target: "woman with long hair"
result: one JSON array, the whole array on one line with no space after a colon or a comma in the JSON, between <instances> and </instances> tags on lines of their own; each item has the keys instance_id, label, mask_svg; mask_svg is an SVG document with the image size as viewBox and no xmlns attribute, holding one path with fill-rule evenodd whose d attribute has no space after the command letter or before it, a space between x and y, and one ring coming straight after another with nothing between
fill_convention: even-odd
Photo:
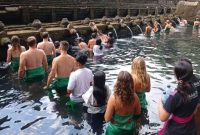
<instances>
[{"instance_id":1,"label":"woman with long hair","mask_svg":"<svg viewBox=\"0 0 200 135\"><path fill-rule=\"evenodd\" d=\"M197 134L194 117L194 113L198 104L199 100L198 93L200 85L200 81L193 74L193 69L191 63L187 60L183 59L176 63L176 64L174 68L174 73L177 80L177 85L176 89L172 92L164 104L160 101L159 104L159 114L160 120L164 122L165 121L164 127L159 131L159 135L195 135ZM171 118L170 117L169 119L170 115L172 115Z\"/></svg>"},{"instance_id":2,"label":"woman with long hair","mask_svg":"<svg viewBox=\"0 0 200 135\"><path fill-rule=\"evenodd\" d=\"M131 74L126 71L121 71L118 75L118 77L114 87L114 93L109 99L105 115L105 121L110 123L108 125L108 126L106 130L106 135L133 135L136 124L133 120L133 115L139 115L141 111L141 106L140 108L139 100L136 94L135 95L133 84L134 86L134 82L132 78Z\"/></svg>"},{"instance_id":3,"label":"woman with long hair","mask_svg":"<svg viewBox=\"0 0 200 135\"><path fill-rule=\"evenodd\" d=\"M106 78L106 76L104 72L102 71L99 71L95 72L93 80L93 86L91 86L87 92L82 96L86 105L88 108L88 113L96 114L97 113L104 113L106 108L107 102L110 95L109 87L105 84Z\"/></svg>"},{"instance_id":4,"label":"woman with long hair","mask_svg":"<svg viewBox=\"0 0 200 135\"><path fill-rule=\"evenodd\" d=\"M97 38L96 41L96 45L94 45L93 50L94 56L103 56L104 52L103 54L104 50L104 46L102 44L102 40L99 38Z\"/></svg>"},{"instance_id":5,"label":"woman with long hair","mask_svg":"<svg viewBox=\"0 0 200 135\"><path fill-rule=\"evenodd\" d=\"M150 81L150 77L146 70L146 65L144 59L145 58L138 56L140 57L137 57L133 60L131 69L131 73L134 81L134 86L133 86L135 91L137 94L139 98L142 111L143 112L147 110L147 104L145 92L149 92L151 87Z\"/></svg>"},{"instance_id":6,"label":"woman with long hair","mask_svg":"<svg viewBox=\"0 0 200 135\"><path fill-rule=\"evenodd\" d=\"M11 43L12 47L8 49L7 54L7 61L8 63L11 62L11 69L14 71L18 71L19 65L19 60L20 54L26 50L25 47L24 47L20 45L20 40L18 36L12 36L11 41Z\"/></svg>"}]
</instances>

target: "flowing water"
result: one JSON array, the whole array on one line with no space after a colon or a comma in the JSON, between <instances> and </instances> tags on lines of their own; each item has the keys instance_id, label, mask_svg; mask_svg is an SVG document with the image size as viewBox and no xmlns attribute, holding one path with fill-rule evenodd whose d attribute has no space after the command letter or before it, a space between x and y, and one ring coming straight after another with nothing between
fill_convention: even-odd
<instances>
[{"instance_id":1,"label":"flowing water","mask_svg":"<svg viewBox=\"0 0 200 135\"><path fill-rule=\"evenodd\" d=\"M144 56L147 66L147 70L151 77L151 89L150 93L147 93L148 109L147 115L138 127L140 135L149 135L156 134L163 124L158 117L157 103L161 96L166 84L169 84L173 87L175 87L175 78L173 72L174 63L181 57L188 57L192 62L196 73L200 73L199 62L200 64L200 40L197 33L192 31L191 28L179 28L179 30L174 33L170 33L169 35L162 35L159 37L155 37L147 38L143 36L135 36L130 39L118 39L114 47L108 50L106 50L104 58L100 60L93 60L91 57L87 65L94 72L98 70L102 70L106 73L107 83L111 89L112 89L118 73L122 70L130 71L132 58L139 56ZM86 135L91 134L92 130L97 132L103 135L107 124L103 122L103 115L90 115L84 111L76 113L70 113L66 108L60 97L55 100L50 100L46 92L42 88L45 84L45 82L36 84L28 85L17 80L17 74L5 73L1 73L0 78L0 134L5 135L27 135L25 134L34 135Z\"/></svg>"}]
</instances>

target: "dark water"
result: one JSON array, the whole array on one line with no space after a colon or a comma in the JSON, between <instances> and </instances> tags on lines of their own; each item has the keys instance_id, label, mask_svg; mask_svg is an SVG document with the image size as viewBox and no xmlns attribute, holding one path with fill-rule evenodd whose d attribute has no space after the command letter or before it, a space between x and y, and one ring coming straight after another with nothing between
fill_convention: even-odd
<instances>
[{"instance_id":1,"label":"dark water","mask_svg":"<svg viewBox=\"0 0 200 135\"><path fill-rule=\"evenodd\" d=\"M131 63L132 59L137 56L144 56L147 66L147 70L151 77L151 91L147 94L148 108L147 117L143 120L141 126L139 126L139 134L156 134L159 129L161 128L163 123L161 123L158 117L157 103L161 96L164 86L169 83L173 87L175 87L175 79L173 73L173 65L180 57L187 57L192 60L196 74L200 72L199 64L200 62L200 39L198 36L197 32L193 32L191 28L179 28L176 32L166 35L163 34L159 37L146 38L142 36L136 36L131 39L118 39L114 48L107 50L103 59L95 61L97 60L90 59L88 65L93 71L101 70L105 71L108 84L112 90L117 74L122 70L126 70L130 71ZM106 124L102 122L103 116L99 115L90 115L81 110L82 113L72 112L68 111L60 98L52 102L48 97L46 92L42 88L45 84L45 82L31 85L27 85L17 80L17 74L9 74L1 73L0 78L0 134L5 135L27 135L25 134L34 135L42 134L40 135L86 135L91 134L92 130L94 130L101 134L102 133L104 134Z\"/></svg>"}]
</instances>

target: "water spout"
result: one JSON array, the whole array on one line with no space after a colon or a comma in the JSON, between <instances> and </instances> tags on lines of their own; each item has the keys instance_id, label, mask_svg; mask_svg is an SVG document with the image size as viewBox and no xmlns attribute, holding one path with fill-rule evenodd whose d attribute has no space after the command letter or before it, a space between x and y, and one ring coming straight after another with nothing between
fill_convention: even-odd
<instances>
[{"instance_id":1,"label":"water spout","mask_svg":"<svg viewBox=\"0 0 200 135\"><path fill-rule=\"evenodd\" d=\"M78 39L80 37L78 33L76 31L76 35Z\"/></svg>"},{"instance_id":2,"label":"water spout","mask_svg":"<svg viewBox=\"0 0 200 135\"><path fill-rule=\"evenodd\" d=\"M118 38L118 36L115 28L113 26L113 31L115 32L116 38L117 40Z\"/></svg>"},{"instance_id":3,"label":"water spout","mask_svg":"<svg viewBox=\"0 0 200 135\"><path fill-rule=\"evenodd\" d=\"M136 25L140 30L141 33L144 34L140 26L138 25Z\"/></svg>"},{"instance_id":4,"label":"water spout","mask_svg":"<svg viewBox=\"0 0 200 135\"><path fill-rule=\"evenodd\" d=\"M126 26L129 30L131 33L132 38L133 37L133 33L130 27L128 26Z\"/></svg>"}]
</instances>

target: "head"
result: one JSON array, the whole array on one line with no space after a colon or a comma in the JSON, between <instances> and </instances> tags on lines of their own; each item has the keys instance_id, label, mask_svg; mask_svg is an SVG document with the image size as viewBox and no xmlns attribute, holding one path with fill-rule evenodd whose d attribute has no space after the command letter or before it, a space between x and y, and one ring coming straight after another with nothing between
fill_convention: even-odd
<instances>
[{"instance_id":1,"label":"head","mask_svg":"<svg viewBox=\"0 0 200 135\"><path fill-rule=\"evenodd\" d=\"M96 38L96 33L92 33L91 36L92 38Z\"/></svg>"},{"instance_id":2,"label":"head","mask_svg":"<svg viewBox=\"0 0 200 135\"><path fill-rule=\"evenodd\" d=\"M61 41L60 44L60 50L63 51L67 52L69 47L69 43L66 41Z\"/></svg>"},{"instance_id":3,"label":"head","mask_svg":"<svg viewBox=\"0 0 200 135\"><path fill-rule=\"evenodd\" d=\"M79 52L76 57L76 62L77 62L79 66L85 66L85 65L87 61L87 55L85 53Z\"/></svg>"},{"instance_id":4,"label":"head","mask_svg":"<svg viewBox=\"0 0 200 135\"><path fill-rule=\"evenodd\" d=\"M100 49L101 51L103 49L102 42L100 38L97 38L96 41L96 45L100 46L99 50Z\"/></svg>"},{"instance_id":5,"label":"head","mask_svg":"<svg viewBox=\"0 0 200 135\"><path fill-rule=\"evenodd\" d=\"M146 66L144 58L140 56L136 57L135 59L133 59L131 68L131 72L134 80L136 84L140 84L141 88L146 88L148 81L148 77L149 77L146 71Z\"/></svg>"},{"instance_id":6,"label":"head","mask_svg":"<svg viewBox=\"0 0 200 135\"><path fill-rule=\"evenodd\" d=\"M59 41L55 41L55 43L54 44L56 49L58 49L60 46L60 42Z\"/></svg>"},{"instance_id":7,"label":"head","mask_svg":"<svg viewBox=\"0 0 200 135\"><path fill-rule=\"evenodd\" d=\"M19 45L20 44L20 40L18 36L12 36L11 40L11 44L14 45Z\"/></svg>"},{"instance_id":8,"label":"head","mask_svg":"<svg viewBox=\"0 0 200 135\"><path fill-rule=\"evenodd\" d=\"M199 21L199 18L194 19L197 21Z\"/></svg>"},{"instance_id":9,"label":"head","mask_svg":"<svg viewBox=\"0 0 200 135\"><path fill-rule=\"evenodd\" d=\"M44 39L48 39L49 35L48 32L43 32L42 35L43 40Z\"/></svg>"},{"instance_id":10,"label":"head","mask_svg":"<svg viewBox=\"0 0 200 135\"><path fill-rule=\"evenodd\" d=\"M133 96L134 98L134 84L131 74L126 71L121 71L118 75L117 80L114 87L114 95L118 96L123 104L129 105L129 104L133 103L134 99Z\"/></svg>"},{"instance_id":11,"label":"head","mask_svg":"<svg viewBox=\"0 0 200 135\"><path fill-rule=\"evenodd\" d=\"M112 32L108 32L108 36L111 37L113 37L113 33Z\"/></svg>"},{"instance_id":12,"label":"head","mask_svg":"<svg viewBox=\"0 0 200 135\"><path fill-rule=\"evenodd\" d=\"M79 37L76 39L78 43L83 42L83 38L81 37Z\"/></svg>"},{"instance_id":13,"label":"head","mask_svg":"<svg viewBox=\"0 0 200 135\"><path fill-rule=\"evenodd\" d=\"M166 23L169 24L170 24L170 20L166 20Z\"/></svg>"},{"instance_id":14,"label":"head","mask_svg":"<svg viewBox=\"0 0 200 135\"><path fill-rule=\"evenodd\" d=\"M191 62L186 59L184 59L180 61L175 64L174 71L176 77L179 82L179 80L185 82L189 81L191 77L193 74L193 70Z\"/></svg>"},{"instance_id":15,"label":"head","mask_svg":"<svg viewBox=\"0 0 200 135\"><path fill-rule=\"evenodd\" d=\"M190 83L189 85L189 81L193 74L193 69L191 63L189 62L185 59L183 60L181 60L176 63L174 68L174 72L177 80L177 85L178 83L176 90L177 88L177 90L183 97L185 102L189 101L188 100L188 97L187 90L191 88Z\"/></svg>"},{"instance_id":16,"label":"head","mask_svg":"<svg viewBox=\"0 0 200 135\"><path fill-rule=\"evenodd\" d=\"M93 88L93 95L97 102L97 105L100 106L104 105L106 104L107 90L105 86L105 82L106 78L105 73L102 71L98 71L96 72L95 72L94 76L94 80L93 85L94 83Z\"/></svg>"},{"instance_id":17,"label":"head","mask_svg":"<svg viewBox=\"0 0 200 135\"><path fill-rule=\"evenodd\" d=\"M33 36L31 36L27 38L27 45L30 47L36 47L36 42L37 44L36 38Z\"/></svg>"}]
</instances>

